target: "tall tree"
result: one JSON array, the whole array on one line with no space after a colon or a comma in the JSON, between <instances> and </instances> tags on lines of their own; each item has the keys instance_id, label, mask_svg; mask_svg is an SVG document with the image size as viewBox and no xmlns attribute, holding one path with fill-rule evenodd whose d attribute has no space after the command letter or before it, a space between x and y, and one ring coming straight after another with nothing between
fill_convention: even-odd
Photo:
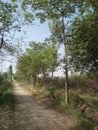
<instances>
[{"instance_id":1,"label":"tall tree","mask_svg":"<svg viewBox=\"0 0 98 130\"><path fill-rule=\"evenodd\" d=\"M92 10L92 8L95 10L97 10L97 5L94 3L97 2L98 4L97 0L92 1L92 0L89 1L85 0L75 1L77 0L38 0L40 1L36 0L22 0L22 6L23 10L27 13L29 8L30 9L31 9L28 14L30 13L35 17L39 18L42 23L46 21L46 20L50 20L54 18L58 19L60 22L60 33L58 33L60 37L59 42L62 43L63 43L64 47L65 55L64 53L65 65L65 69L66 79L65 86L66 92L65 90L66 95L65 100L67 104L69 100L69 95L68 88L69 90L68 79L68 68L67 51L67 41L66 28L66 24L67 18L68 18L74 14L76 10L76 12L81 12L81 14L86 11L88 11ZM30 15L27 15L27 19L28 17ZM57 36L58 38L58 35Z\"/></svg>"},{"instance_id":2,"label":"tall tree","mask_svg":"<svg viewBox=\"0 0 98 130\"><path fill-rule=\"evenodd\" d=\"M85 2L85 4L82 9L81 7L80 14L80 15L74 19L70 27L70 29L69 33L71 37L69 40L70 44L69 48L69 52L71 57L70 58L70 63L71 67L75 69L75 70L80 72L85 73L93 71L97 71L98 69L98 37L98 5L98 1L95 0L95 1L90 0L89 2ZM81 15L82 13L82 17Z\"/></svg>"},{"instance_id":3,"label":"tall tree","mask_svg":"<svg viewBox=\"0 0 98 130\"><path fill-rule=\"evenodd\" d=\"M12 30L17 28L18 26L17 18L16 15L18 15L14 13L16 13L17 5L18 4L14 3L10 0L9 2L3 0L1 1L0 2L0 35L1 39L0 44L0 50L4 45L5 43L6 45L5 38L4 40L5 35L11 31Z\"/></svg>"},{"instance_id":4,"label":"tall tree","mask_svg":"<svg viewBox=\"0 0 98 130\"><path fill-rule=\"evenodd\" d=\"M14 56L18 56L17 55L17 54L19 50L18 45L20 42L20 40L17 41L18 37L17 39L15 36L18 30L19 32L20 30L20 21L18 13L18 5L17 0L0 0L0 58L1 66L3 63L4 65L6 61L7 63L9 62L11 63L15 61L16 60L13 60L11 59L14 57L14 59L16 59Z\"/></svg>"},{"instance_id":5,"label":"tall tree","mask_svg":"<svg viewBox=\"0 0 98 130\"><path fill-rule=\"evenodd\" d=\"M75 11L76 4L80 2L76 2L73 0L59 0L61 1L57 0L32 0L26 1L28 0L23 0L22 3L22 7L24 11L27 11L29 6L30 8L31 6L32 12L34 15L34 17L35 15L38 19L39 17L41 22L45 22L46 19L48 19L48 20L53 18L55 17L61 21L61 28L62 28L61 30L62 42L64 46L65 54L64 53L65 65L65 69L66 79L65 86L66 92L65 90L66 95L65 100L67 104L69 100L69 96L68 87L69 89L68 80L68 69L67 65L68 67L67 58L67 49L66 44L67 44L65 32L66 28L65 27L65 18L67 18L72 15Z\"/></svg>"}]
</instances>

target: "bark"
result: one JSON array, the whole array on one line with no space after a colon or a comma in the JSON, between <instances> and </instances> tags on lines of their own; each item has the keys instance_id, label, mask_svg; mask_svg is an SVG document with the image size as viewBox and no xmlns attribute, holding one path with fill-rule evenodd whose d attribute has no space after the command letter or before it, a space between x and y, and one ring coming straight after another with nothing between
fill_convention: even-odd
<instances>
[{"instance_id":1,"label":"bark","mask_svg":"<svg viewBox=\"0 0 98 130\"><path fill-rule=\"evenodd\" d=\"M33 87L35 87L36 79L36 75L34 74L32 74L32 81Z\"/></svg>"},{"instance_id":2,"label":"bark","mask_svg":"<svg viewBox=\"0 0 98 130\"><path fill-rule=\"evenodd\" d=\"M63 11L62 13L62 17L63 31L63 37L64 51L64 55L65 69L65 80L66 78L65 83L65 101L67 105L69 101L69 87L68 74L68 70L67 66L68 68L67 57L67 48L66 43L67 45L65 33L65 29L64 16Z\"/></svg>"},{"instance_id":3,"label":"bark","mask_svg":"<svg viewBox=\"0 0 98 130\"><path fill-rule=\"evenodd\" d=\"M54 68L52 68L52 70L51 77L53 81L54 75Z\"/></svg>"},{"instance_id":4,"label":"bark","mask_svg":"<svg viewBox=\"0 0 98 130\"><path fill-rule=\"evenodd\" d=\"M4 34L2 34L2 35L0 46L0 50L2 48L4 41Z\"/></svg>"}]
</instances>

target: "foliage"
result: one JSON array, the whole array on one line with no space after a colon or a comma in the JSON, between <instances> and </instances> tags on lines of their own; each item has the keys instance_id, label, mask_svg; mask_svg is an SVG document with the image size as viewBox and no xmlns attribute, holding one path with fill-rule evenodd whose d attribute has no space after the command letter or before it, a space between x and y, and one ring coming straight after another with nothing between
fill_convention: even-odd
<instances>
[{"instance_id":1,"label":"foliage","mask_svg":"<svg viewBox=\"0 0 98 130\"><path fill-rule=\"evenodd\" d=\"M4 79L6 78L2 75L0 75L0 95L4 94L2 93L6 93L6 92L11 85L12 84L8 81L6 80L8 79Z\"/></svg>"},{"instance_id":2,"label":"foliage","mask_svg":"<svg viewBox=\"0 0 98 130\"><path fill-rule=\"evenodd\" d=\"M32 10L31 14L35 14L33 15L35 16L40 19L40 20L42 23L45 22L46 19L50 19L55 18L53 17L60 18L61 16L61 11L64 12L65 17L68 16L70 16L72 12L73 14L75 10L75 4L76 4L78 3L73 1L75 0L68 1L62 0L63 1L58 1L52 0L54 1L48 0L42 0L38 1L36 0L32 0L26 1L28 0L24 0L21 2L22 8L24 11L24 12L28 12L28 7Z\"/></svg>"},{"instance_id":3,"label":"foliage","mask_svg":"<svg viewBox=\"0 0 98 130\"><path fill-rule=\"evenodd\" d=\"M92 130L96 130L94 129L98 127L91 121L87 119L82 117L81 119L80 117L78 124L79 122L79 127L82 128L84 129L82 130L89 130L87 129Z\"/></svg>"},{"instance_id":4,"label":"foliage","mask_svg":"<svg viewBox=\"0 0 98 130\"><path fill-rule=\"evenodd\" d=\"M71 26L70 32L71 38L69 40L69 45L70 65L74 71L80 71L82 73L86 72L85 73L98 70L98 39L97 34L98 36L98 11L93 12L87 13L86 14L80 17L76 17L72 23Z\"/></svg>"},{"instance_id":5,"label":"foliage","mask_svg":"<svg viewBox=\"0 0 98 130\"><path fill-rule=\"evenodd\" d=\"M69 78L70 84L71 87L76 89L77 88L81 88L81 90L83 86L86 86L86 82L88 79L89 78L85 75L81 74L77 75L79 74L72 74L72 76L71 74Z\"/></svg>"},{"instance_id":6,"label":"foliage","mask_svg":"<svg viewBox=\"0 0 98 130\"><path fill-rule=\"evenodd\" d=\"M13 69L11 64L8 69L8 78L11 82L12 81L13 75Z\"/></svg>"},{"instance_id":7,"label":"foliage","mask_svg":"<svg viewBox=\"0 0 98 130\"><path fill-rule=\"evenodd\" d=\"M29 2L26 0L24 0L20 3L22 4L22 8L24 11L25 12L27 11L28 13L28 7L32 9L35 17L39 18L41 23L45 22L45 20L51 20L55 18L56 18L56 23L57 24L53 25L54 26L57 25L57 30L55 27L54 31L55 33L53 34L53 30L51 35L55 35L53 36L57 38L55 39L59 39L59 43L63 43L64 47L64 57L65 61L64 59L65 70L66 82L65 86L66 90L66 102L67 104L69 99L68 94L68 89L69 91L68 86L69 88L68 83L68 72L67 68L68 70L67 55L67 44L65 32L66 28L65 27L66 23L65 25L65 18L67 18L71 16L76 10L76 6L82 2L76 2L73 0L66 1L64 0L59 1L57 0L58 1L52 0L53 1L49 0L39 0L41 1L35 0L29 0ZM57 22L57 18L58 20L58 22ZM56 34L57 32L57 36ZM57 23L58 23L60 23L58 24Z\"/></svg>"},{"instance_id":8,"label":"foliage","mask_svg":"<svg viewBox=\"0 0 98 130\"><path fill-rule=\"evenodd\" d=\"M19 75L23 77L22 78L26 79L29 78L29 79L35 76L35 77L39 75L39 74L43 74L44 77L46 77L48 73L54 70L56 70L54 69L58 66L57 55L57 49L56 45L55 48L51 46L53 45L49 43L40 43L32 42L30 43L30 47L31 48L27 49L26 53L19 57L17 65L17 72L21 74Z\"/></svg>"},{"instance_id":9,"label":"foliage","mask_svg":"<svg viewBox=\"0 0 98 130\"><path fill-rule=\"evenodd\" d=\"M82 97L75 91L71 91L70 94L70 102L69 104L65 104L64 97L64 90L60 89L57 88L52 86L49 86L35 87L33 89L31 84L30 86L26 85L30 88L28 89L31 89L33 94L37 96L37 100L40 100L38 101L43 102L53 108L64 114L64 113L68 116L74 121L76 125L75 130L79 130L78 129L82 130L86 130L88 129L93 130L98 127L94 124L95 123L85 117L78 107L77 107L80 102L84 103L84 105L87 101ZM51 104L52 101L52 106ZM55 99L54 97L55 95Z\"/></svg>"},{"instance_id":10,"label":"foliage","mask_svg":"<svg viewBox=\"0 0 98 130\"><path fill-rule=\"evenodd\" d=\"M47 96L48 96L52 99L55 99L55 92L56 88L51 86L49 88L49 86L44 90L47 92L45 92Z\"/></svg>"},{"instance_id":11,"label":"foliage","mask_svg":"<svg viewBox=\"0 0 98 130\"><path fill-rule=\"evenodd\" d=\"M18 48L19 50L18 46L17 45L16 47L17 43L15 36L16 31L20 31L20 23L18 9L18 5L17 1L13 0L15 1L11 0L0 0L0 58L1 62L6 61L11 62L8 57L9 55L12 56L16 56L17 51L19 51ZM18 39L18 43L19 45L19 41Z\"/></svg>"},{"instance_id":12,"label":"foliage","mask_svg":"<svg viewBox=\"0 0 98 130\"><path fill-rule=\"evenodd\" d=\"M5 111L9 109L12 109L13 108L13 104L14 100L13 102L12 88L12 83L7 80L3 75L0 75L0 111Z\"/></svg>"},{"instance_id":13,"label":"foliage","mask_svg":"<svg viewBox=\"0 0 98 130\"><path fill-rule=\"evenodd\" d=\"M2 112L13 109L14 107L14 101L13 97L12 90L10 87L3 96L0 96L0 112Z\"/></svg>"},{"instance_id":14,"label":"foliage","mask_svg":"<svg viewBox=\"0 0 98 130\"><path fill-rule=\"evenodd\" d=\"M11 4L11 0L10 2L2 1L4 0L0 1L0 13L1 11L0 16L0 26L1 24L0 30L0 34L5 31L6 32L11 31L9 30L15 27L15 23L13 26L14 15L13 17L14 12L16 12L17 5L12 3Z\"/></svg>"}]
</instances>

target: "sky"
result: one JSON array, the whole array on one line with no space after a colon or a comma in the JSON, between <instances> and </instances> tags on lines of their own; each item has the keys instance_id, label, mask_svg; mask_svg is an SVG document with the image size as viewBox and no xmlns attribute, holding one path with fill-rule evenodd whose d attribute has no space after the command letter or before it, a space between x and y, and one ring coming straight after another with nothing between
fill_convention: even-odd
<instances>
[{"instance_id":1,"label":"sky","mask_svg":"<svg viewBox=\"0 0 98 130\"><path fill-rule=\"evenodd\" d=\"M32 41L32 40L37 42L41 42L44 41L45 38L50 36L51 33L50 32L48 27L48 23L47 22L43 24L41 24L37 22L33 25L27 25L22 28L22 30L26 32L26 37L27 35L26 39L27 37L27 41Z\"/></svg>"}]
</instances>

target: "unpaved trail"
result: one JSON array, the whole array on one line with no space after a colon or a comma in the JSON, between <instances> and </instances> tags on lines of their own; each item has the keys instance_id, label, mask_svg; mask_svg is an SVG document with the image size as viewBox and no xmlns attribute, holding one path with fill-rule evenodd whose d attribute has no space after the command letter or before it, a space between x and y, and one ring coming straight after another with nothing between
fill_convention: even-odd
<instances>
[{"instance_id":1,"label":"unpaved trail","mask_svg":"<svg viewBox=\"0 0 98 130\"><path fill-rule=\"evenodd\" d=\"M12 127L11 125L9 129L8 127L8 130L74 130L74 123L72 123L71 119L59 113L58 113L53 110L47 108L47 109L43 106L41 106L38 104L36 102L33 98L31 93L27 90L20 86L16 83L14 87L15 103L15 110L13 116ZM7 130L7 127L6 129Z\"/></svg>"}]
</instances>

